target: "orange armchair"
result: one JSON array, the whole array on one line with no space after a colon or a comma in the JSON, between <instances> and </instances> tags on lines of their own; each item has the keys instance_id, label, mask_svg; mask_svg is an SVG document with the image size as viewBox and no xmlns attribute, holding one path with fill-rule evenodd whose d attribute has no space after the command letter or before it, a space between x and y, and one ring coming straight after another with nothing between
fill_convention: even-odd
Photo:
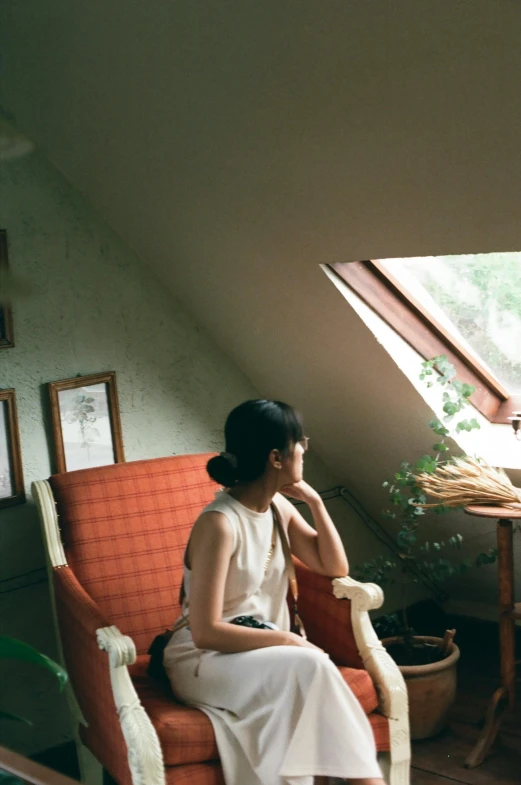
<instances>
[{"instance_id":1,"label":"orange armchair","mask_svg":"<svg viewBox=\"0 0 521 785\"><path fill-rule=\"evenodd\" d=\"M147 677L148 647L157 633L172 625L179 612L178 601L184 550L196 515L213 497L216 487L204 471L209 455L201 454L131 462L61 474L32 484L46 541L58 637L73 690L71 698L81 742L120 785L224 785L212 724L204 712L179 704L168 688ZM410 751L406 687L398 669L378 640L367 612L382 605L383 591L373 584L361 584L348 577L332 581L296 563L299 586L299 606L309 638L328 652L367 713L390 785L409 785Z\"/></svg>"}]
</instances>

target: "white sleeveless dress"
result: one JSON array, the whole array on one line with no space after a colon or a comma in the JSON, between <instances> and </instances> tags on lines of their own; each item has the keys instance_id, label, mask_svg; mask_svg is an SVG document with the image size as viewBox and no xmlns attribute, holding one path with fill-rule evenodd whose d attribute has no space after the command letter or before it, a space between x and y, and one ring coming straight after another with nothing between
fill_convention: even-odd
<instances>
[{"instance_id":1,"label":"white sleeveless dress","mask_svg":"<svg viewBox=\"0 0 521 785\"><path fill-rule=\"evenodd\" d=\"M349 778L381 777L371 726L359 703L327 655L317 650L290 646L277 646L230 654L199 650L194 645L188 627L174 634L165 650L164 662L174 693L180 700L205 712L211 720L215 733L226 785L313 785L314 775ZM222 490L205 510L224 513L234 533L235 544L225 585L223 620L228 621L239 615L250 615L261 621L274 622L280 629L289 630L289 614L286 600L288 585L284 557L279 537L266 573L264 569L272 538L273 520L271 509L261 514L250 510ZM189 612L190 570L185 567L184 575L186 596L184 612Z\"/></svg>"}]
</instances>

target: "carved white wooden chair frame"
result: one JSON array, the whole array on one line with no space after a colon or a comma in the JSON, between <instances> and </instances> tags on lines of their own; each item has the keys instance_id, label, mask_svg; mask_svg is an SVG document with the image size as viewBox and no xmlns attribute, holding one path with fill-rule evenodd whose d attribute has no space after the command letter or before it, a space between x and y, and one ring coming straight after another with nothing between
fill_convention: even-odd
<instances>
[{"instance_id":1,"label":"carved white wooden chair frame","mask_svg":"<svg viewBox=\"0 0 521 785\"><path fill-rule=\"evenodd\" d=\"M349 577L332 580L333 592L338 599L351 599L351 618L356 643L365 668L371 676L379 697L379 711L389 719L390 739L390 752L379 756L388 785L410 785L410 743L407 690L401 673L378 639L369 616L369 611L381 607L384 598L382 589L375 584L358 582ZM136 648L131 638L122 634L114 625L96 630L99 648L107 652L113 694L128 752L128 759L133 785L165 785L165 774L162 753L158 737L150 719L140 702L127 668L136 661ZM60 637L53 590L52 569L67 565L60 534L55 501L48 481L36 481L31 486L40 514L46 547L55 626L61 654ZM76 737L82 782L91 784L85 750ZM73 691L69 688L69 699L75 720L86 725Z\"/></svg>"}]
</instances>

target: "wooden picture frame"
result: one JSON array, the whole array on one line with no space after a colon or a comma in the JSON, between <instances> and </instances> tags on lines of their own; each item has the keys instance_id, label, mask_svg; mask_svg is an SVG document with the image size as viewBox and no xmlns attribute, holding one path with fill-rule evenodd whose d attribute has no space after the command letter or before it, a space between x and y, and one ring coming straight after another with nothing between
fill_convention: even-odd
<instances>
[{"instance_id":1,"label":"wooden picture frame","mask_svg":"<svg viewBox=\"0 0 521 785\"><path fill-rule=\"evenodd\" d=\"M115 371L77 377L48 384L56 464L56 469L58 473L96 466L125 462Z\"/></svg>"},{"instance_id":2,"label":"wooden picture frame","mask_svg":"<svg viewBox=\"0 0 521 785\"><path fill-rule=\"evenodd\" d=\"M0 508L16 505L25 502L25 494L17 414L15 390L11 389L0 390Z\"/></svg>"},{"instance_id":3,"label":"wooden picture frame","mask_svg":"<svg viewBox=\"0 0 521 785\"><path fill-rule=\"evenodd\" d=\"M12 313L10 305L0 303L0 349L14 347L14 339ZM0 272L4 267L4 271L8 266L8 258L7 235L6 230L0 230Z\"/></svg>"}]
</instances>

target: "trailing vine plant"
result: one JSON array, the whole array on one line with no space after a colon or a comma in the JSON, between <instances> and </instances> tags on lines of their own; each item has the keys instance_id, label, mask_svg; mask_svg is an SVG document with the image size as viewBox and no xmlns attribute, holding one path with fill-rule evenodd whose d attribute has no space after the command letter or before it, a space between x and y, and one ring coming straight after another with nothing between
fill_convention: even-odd
<instances>
[{"instance_id":1,"label":"trailing vine plant","mask_svg":"<svg viewBox=\"0 0 521 785\"><path fill-rule=\"evenodd\" d=\"M404 459L392 479L383 483L389 494L389 508L384 511L384 517L400 523L396 537L396 559L383 554L366 562L353 572L358 580L375 582L380 585L401 584L401 612L382 617L374 624L381 635L397 635L403 638L406 648L410 650L418 645L412 641L415 633L409 624L407 613L411 584L427 579L438 584L449 578L463 574L473 566L477 567L495 562L497 555L496 548L481 553L473 560L462 556L463 536L457 532L445 540L429 541L422 538L422 522L426 512L422 505L428 501L416 482L415 476L420 472L433 473L437 467L452 461L448 440L449 435L481 428L476 418L462 415L475 388L457 378L455 369L444 354L422 362L419 378L430 388L437 384L442 387L443 415L441 419L433 419L427 424L435 438L431 453L423 455L412 463ZM452 510L440 504L432 509L434 514L443 515ZM457 558L452 554L459 552Z\"/></svg>"}]
</instances>

